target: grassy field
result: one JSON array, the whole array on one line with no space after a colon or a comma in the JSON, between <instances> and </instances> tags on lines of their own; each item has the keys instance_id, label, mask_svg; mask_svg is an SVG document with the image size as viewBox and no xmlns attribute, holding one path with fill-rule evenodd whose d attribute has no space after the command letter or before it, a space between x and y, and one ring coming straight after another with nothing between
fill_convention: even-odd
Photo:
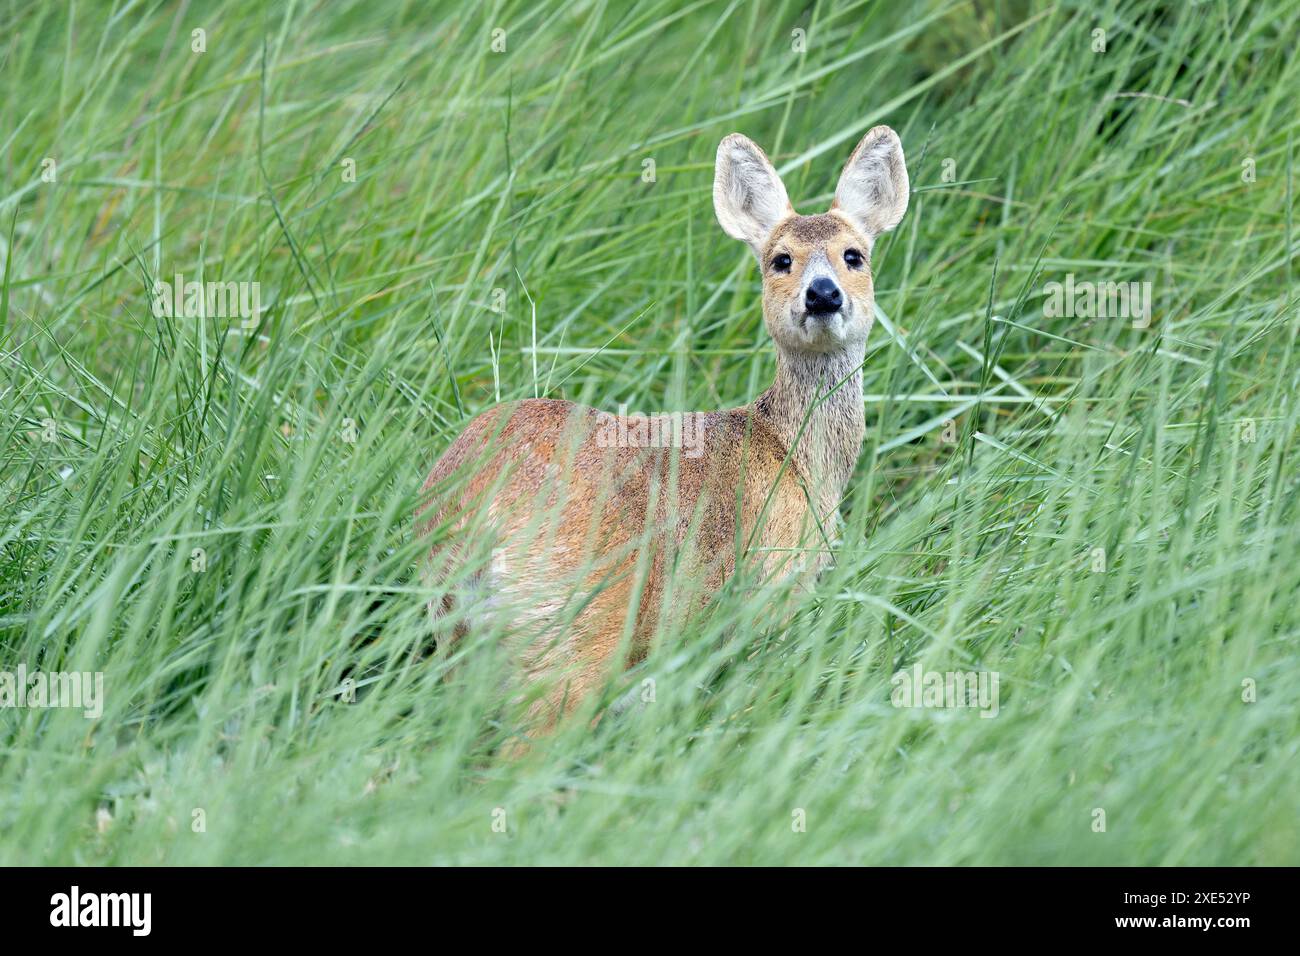
<instances>
[{"instance_id":1,"label":"grassy field","mask_svg":"<svg viewBox=\"0 0 1300 956\"><path fill-rule=\"evenodd\" d=\"M746 2L328 3L17 3L0 7L0 424L0 671L102 673L103 715L36 706L0 708L0 864L752 863L756 864L1300 864L1300 537L1295 189L1300 3ZM741 130L768 149L801 213L824 210L849 149L878 122L900 132L914 188L908 217L874 251L878 314L865 365L868 439L846 501L838 561L786 629L753 596L731 591L604 695L640 688L640 705L598 723L579 718L513 761L501 749L517 730L479 660L495 634L467 640L456 672L415 653L429 638L411 516L424 474L470 416L498 400L545 395L647 411L721 408L749 401L774 373L752 256L718 230L711 203L713 153L722 134ZM998 713L892 705L894 673L996 672ZM151 289L176 276L259 285L260 315L158 315ZM1053 307L1054 284L1150 283L1150 320Z\"/></svg>"}]
</instances>

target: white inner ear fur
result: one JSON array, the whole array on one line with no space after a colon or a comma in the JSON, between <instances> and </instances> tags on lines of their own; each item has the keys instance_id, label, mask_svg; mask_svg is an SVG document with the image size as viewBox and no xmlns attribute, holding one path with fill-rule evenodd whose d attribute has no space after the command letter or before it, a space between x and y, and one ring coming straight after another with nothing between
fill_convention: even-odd
<instances>
[{"instance_id":1,"label":"white inner ear fur","mask_svg":"<svg viewBox=\"0 0 1300 956\"><path fill-rule=\"evenodd\" d=\"M841 211L873 243L879 234L895 227L901 220L908 206L910 187L902 146L897 134L887 126L876 126L865 135L848 160L838 183L832 208Z\"/></svg>"},{"instance_id":2,"label":"white inner ear fur","mask_svg":"<svg viewBox=\"0 0 1300 956\"><path fill-rule=\"evenodd\" d=\"M761 149L749 139L739 134L731 134L722 140L718 149L715 169L714 192L715 211L721 227L730 236L748 243L756 256L761 256L763 247L777 224L794 213L782 181Z\"/></svg>"}]
</instances>

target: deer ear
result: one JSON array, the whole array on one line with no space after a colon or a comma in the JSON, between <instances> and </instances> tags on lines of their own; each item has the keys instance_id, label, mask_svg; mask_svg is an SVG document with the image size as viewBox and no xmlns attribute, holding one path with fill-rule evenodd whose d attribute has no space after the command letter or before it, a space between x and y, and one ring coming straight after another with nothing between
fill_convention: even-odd
<instances>
[{"instance_id":1,"label":"deer ear","mask_svg":"<svg viewBox=\"0 0 1300 956\"><path fill-rule=\"evenodd\" d=\"M877 126L867 132L850 157L841 175L831 208L843 212L872 243L878 235L897 226L907 209L910 187L902 146L897 134L888 126Z\"/></svg>"},{"instance_id":2,"label":"deer ear","mask_svg":"<svg viewBox=\"0 0 1300 956\"><path fill-rule=\"evenodd\" d=\"M719 223L728 236L747 242L758 256L775 226L784 219L794 214L783 183L763 151L744 135L734 133L722 139L717 152L714 186L714 206Z\"/></svg>"}]
</instances>

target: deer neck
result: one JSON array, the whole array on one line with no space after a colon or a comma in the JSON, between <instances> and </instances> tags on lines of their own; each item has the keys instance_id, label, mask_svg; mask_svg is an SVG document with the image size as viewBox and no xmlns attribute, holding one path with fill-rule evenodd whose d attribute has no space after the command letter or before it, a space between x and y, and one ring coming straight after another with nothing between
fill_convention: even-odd
<instances>
[{"instance_id":1,"label":"deer neck","mask_svg":"<svg viewBox=\"0 0 1300 956\"><path fill-rule=\"evenodd\" d=\"M828 354L796 353L778 349L776 377L771 387L755 400L755 410L772 425L824 517L837 508L855 468L865 434L865 425L861 367L865 352L864 344L844 351Z\"/></svg>"}]
</instances>

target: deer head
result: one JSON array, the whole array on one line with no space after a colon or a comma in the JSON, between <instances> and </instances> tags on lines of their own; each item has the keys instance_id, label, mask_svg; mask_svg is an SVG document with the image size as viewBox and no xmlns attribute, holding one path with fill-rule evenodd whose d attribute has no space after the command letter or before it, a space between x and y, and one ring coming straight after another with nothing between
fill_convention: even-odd
<instances>
[{"instance_id":1,"label":"deer head","mask_svg":"<svg viewBox=\"0 0 1300 956\"><path fill-rule=\"evenodd\" d=\"M873 320L874 296L869 257L877 235L898 225L908 206L909 182L900 140L891 128L878 125L866 134L851 155L841 175L831 207L826 213L806 216L795 213L779 176L760 147L741 134L724 137L717 151L714 187L715 212L725 233L748 244L758 259L763 279L764 322L779 351L789 356L861 352Z\"/></svg>"}]
</instances>

